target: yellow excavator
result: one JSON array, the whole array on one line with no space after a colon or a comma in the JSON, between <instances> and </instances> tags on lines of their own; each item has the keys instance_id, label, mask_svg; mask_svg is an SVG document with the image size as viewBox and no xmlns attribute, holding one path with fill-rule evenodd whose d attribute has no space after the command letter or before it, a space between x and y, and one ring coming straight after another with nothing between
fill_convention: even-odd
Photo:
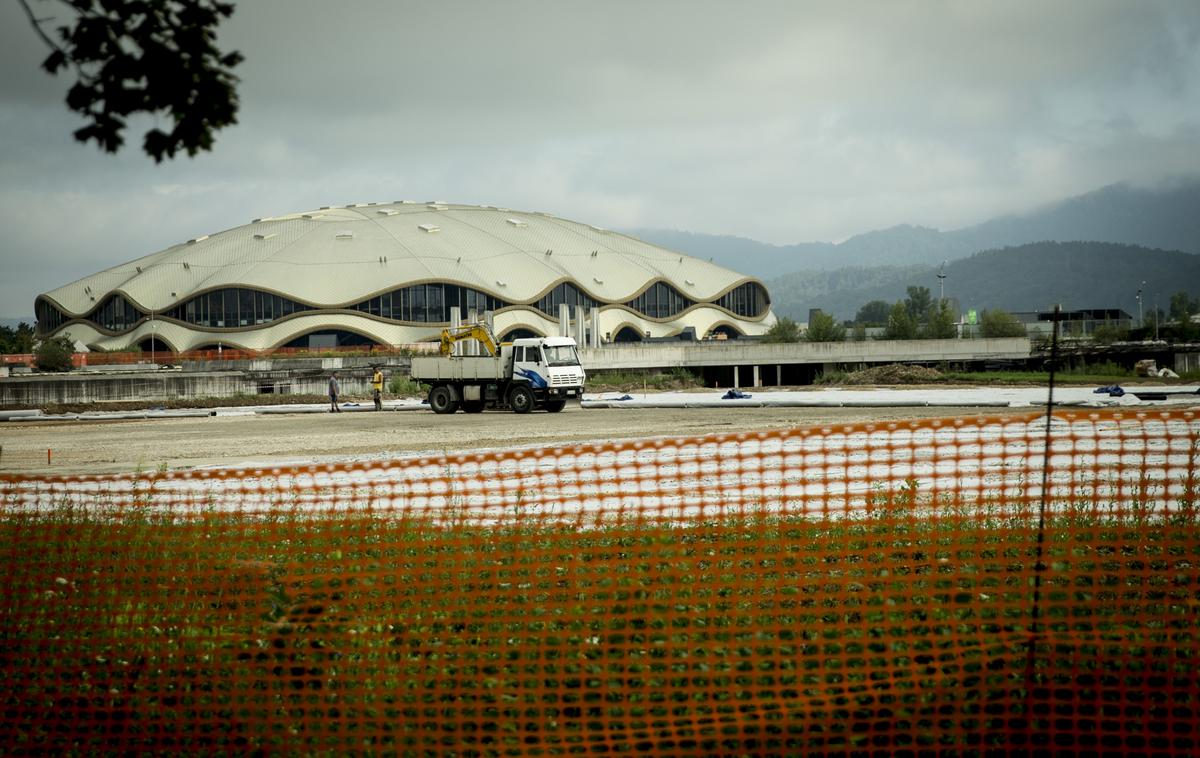
<instances>
[{"instance_id":1,"label":"yellow excavator","mask_svg":"<svg viewBox=\"0 0 1200 758\"><path fill-rule=\"evenodd\" d=\"M495 339L486 326L480 323L473 323L454 328L444 329L441 334L440 347L440 353L444 356L450 356L453 352L454 345L462 340L474 339L482 343L490 356L497 356L499 352Z\"/></svg>"}]
</instances>

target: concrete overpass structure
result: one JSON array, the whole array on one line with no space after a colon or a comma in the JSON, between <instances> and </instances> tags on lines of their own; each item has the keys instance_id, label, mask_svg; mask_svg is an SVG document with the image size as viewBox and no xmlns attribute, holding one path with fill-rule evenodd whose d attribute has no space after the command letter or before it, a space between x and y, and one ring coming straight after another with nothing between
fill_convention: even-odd
<instances>
[{"instance_id":1,"label":"concrete overpass structure","mask_svg":"<svg viewBox=\"0 0 1200 758\"><path fill-rule=\"evenodd\" d=\"M740 387L809 385L822 373L839 368L853 368L892 363L979 365L992 361L1027 362L1031 357L1031 342L1026 338L992 339L877 341L831 343L765 343L747 340L616 344L580 350L582 362L589 372L685 368L697 374L707 386ZM265 394L323 394L330 371L337 370L345 395L367 395L373 365L382 364L388 376L408 374L409 359L403 356L280 358L188 362L173 370L160 370L150 366L103 366L67 374L37 374L0 379L0 405L25 407L56 403L81 403L111 401L164 401L169 399Z\"/></svg>"},{"instance_id":2,"label":"concrete overpass structure","mask_svg":"<svg viewBox=\"0 0 1200 758\"><path fill-rule=\"evenodd\" d=\"M1027 362L1033 355L1030 339L1018 338L841 342L835 343L766 343L740 340L720 341L617 344L580 350L582 363L590 371L610 371L685 368L701 375L707 386L767 386L811 384L821 374L840 367L857 368L891 363L980 365L996 361Z\"/></svg>"}]
</instances>

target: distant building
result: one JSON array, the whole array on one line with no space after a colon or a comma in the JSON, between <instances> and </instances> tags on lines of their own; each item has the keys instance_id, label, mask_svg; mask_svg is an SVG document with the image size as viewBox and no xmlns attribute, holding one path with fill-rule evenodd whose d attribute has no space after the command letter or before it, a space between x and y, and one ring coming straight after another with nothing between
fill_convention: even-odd
<instances>
[{"instance_id":1,"label":"distant building","mask_svg":"<svg viewBox=\"0 0 1200 758\"><path fill-rule=\"evenodd\" d=\"M1120 309L1080 309L1060 312L1060 335L1065 336L1091 337L1099 326L1106 326L1127 329L1133 328L1133 316ZM1025 326L1029 337L1048 336L1052 334L1054 317L1054 311L1034 311L1032 312L1015 312L1011 314Z\"/></svg>"},{"instance_id":2,"label":"distant building","mask_svg":"<svg viewBox=\"0 0 1200 758\"><path fill-rule=\"evenodd\" d=\"M270 218L195 239L84 278L36 297L37 333L43 337L66 332L89 347L111 350L134 346L181 351L222 346L259 350L288 346L315 348L347 345L402 344L435 340L446 325L490 314L498 338L567 333L592 342L626 342L696 335L759 336L775 323L767 290L757 279L614 232L548 215L497 208L406 201L334 207Z\"/></svg>"}]
</instances>

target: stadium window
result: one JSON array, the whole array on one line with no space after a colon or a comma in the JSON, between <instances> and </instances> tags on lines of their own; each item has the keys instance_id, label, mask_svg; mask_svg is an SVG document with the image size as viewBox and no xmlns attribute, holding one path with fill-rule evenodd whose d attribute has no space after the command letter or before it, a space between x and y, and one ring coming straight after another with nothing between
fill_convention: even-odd
<instances>
[{"instance_id":1,"label":"stadium window","mask_svg":"<svg viewBox=\"0 0 1200 758\"><path fill-rule=\"evenodd\" d=\"M433 323L448 321L448 318L444 312L444 292L441 284L427 284L427 301L426 322Z\"/></svg>"},{"instance_id":2,"label":"stadium window","mask_svg":"<svg viewBox=\"0 0 1200 758\"><path fill-rule=\"evenodd\" d=\"M238 326L244 326L250 324L254 317L254 291L246 289L237 290L238 296L237 300L239 309L237 320Z\"/></svg>"}]
</instances>

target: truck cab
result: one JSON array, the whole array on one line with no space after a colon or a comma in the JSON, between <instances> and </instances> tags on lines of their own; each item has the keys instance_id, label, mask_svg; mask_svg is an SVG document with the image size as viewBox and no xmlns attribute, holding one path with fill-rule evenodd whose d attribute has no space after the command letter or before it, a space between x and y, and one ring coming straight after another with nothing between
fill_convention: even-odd
<instances>
[{"instance_id":1,"label":"truck cab","mask_svg":"<svg viewBox=\"0 0 1200 758\"><path fill-rule=\"evenodd\" d=\"M524 412L540 406L551 412L561 411L568 399L582 397L586 374L580 363L575 340L567 337L547 337L543 338L522 338L501 346L501 356L506 364L511 361L512 386L508 391L508 402L515 412ZM532 406L525 407L530 398L524 397L524 391L517 391L518 397L514 397L514 390L526 386L532 396Z\"/></svg>"}]
</instances>

